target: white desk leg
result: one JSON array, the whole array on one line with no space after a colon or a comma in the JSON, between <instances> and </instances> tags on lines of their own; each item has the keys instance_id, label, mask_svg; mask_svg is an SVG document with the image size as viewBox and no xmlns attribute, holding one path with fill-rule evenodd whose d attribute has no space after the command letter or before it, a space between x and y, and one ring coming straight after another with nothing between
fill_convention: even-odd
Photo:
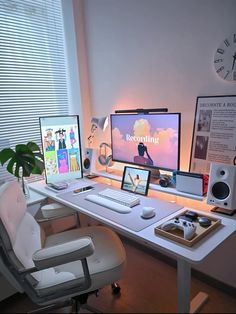
<instances>
[{"instance_id":1,"label":"white desk leg","mask_svg":"<svg viewBox=\"0 0 236 314\"><path fill-rule=\"evenodd\" d=\"M177 261L177 279L178 299L178 313L189 313L190 311L190 299L191 279L191 268L190 264L186 261L178 258Z\"/></svg>"},{"instance_id":2,"label":"white desk leg","mask_svg":"<svg viewBox=\"0 0 236 314\"><path fill-rule=\"evenodd\" d=\"M200 292L196 295L192 301L190 301L191 281L191 267L189 263L184 260L178 258L177 263L177 277L178 299L178 313L198 313L202 306L206 303L208 299L208 295L204 292Z\"/></svg>"}]
</instances>

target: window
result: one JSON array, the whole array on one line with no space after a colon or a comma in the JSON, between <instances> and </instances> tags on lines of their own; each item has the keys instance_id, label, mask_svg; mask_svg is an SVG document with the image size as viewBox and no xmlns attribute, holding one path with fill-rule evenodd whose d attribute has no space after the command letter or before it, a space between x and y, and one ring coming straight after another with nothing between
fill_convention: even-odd
<instances>
[{"instance_id":1,"label":"window","mask_svg":"<svg viewBox=\"0 0 236 314\"><path fill-rule=\"evenodd\" d=\"M17 143L26 143L31 140L41 145L39 123L38 117L48 115L65 115L69 113L67 78L67 72L65 56L65 46L61 0L0 0L0 149L10 146L14 148ZM2 179L2 173L0 173Z\"/></svg>"}]
</instances>

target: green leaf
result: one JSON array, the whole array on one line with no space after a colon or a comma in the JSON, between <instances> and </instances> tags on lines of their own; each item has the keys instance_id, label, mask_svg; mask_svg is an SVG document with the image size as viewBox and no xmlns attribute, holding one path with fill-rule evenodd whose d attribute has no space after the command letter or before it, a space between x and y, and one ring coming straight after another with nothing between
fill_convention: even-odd
<instances>
[{"instance_id":1,"label":"green leaf","mask_svg":"<svg viewBox=\"0 0 236 314\"><path fill-rule=\"evenodd\" d=\"M27 146L32 152L40 152L40 148L36 143L32 142L29 142L28 141Z\"/></svg>"},{"instance_id":2,"label":"green leaf","mask_svg":"<svg viewBox=\"0 0 236 314\"><path fill-rule=\"evenodd\" d=\"M23 154L32 154L32 150L26 145L22 144L17 144L19 145L16 145L15 149L16 153Z\"/></svg>"},{"instance_id":3,"label":"green leaf","mask_svg":"<svg viewBox=\"0 0 236 314\"><path fill-rule=\"evenodd\" d=\"M43 161L44 159L44 157L42 153L40 152L34 152L34 156L38 157L36 158Z\"/></svg>"},{"instance_id":4,"label":"green leaf","mask_svg":"<svg viewBox=\"0 0 236 314\"><path fill-rule=\"evenodd\" d=\"M16 163L14 175L19 178L20 178L20 173L19 172L20 168L18 164Z\"/></svg>"},{"instance_id":5,"label":"green leaf","mask_svg":"<svg viewBox=\"0 0 236 314\"><path fill-rule=\"evenodd\" d=\"M32 142L28 142L27 144L17 144L15 147L15 151L10 148L3 149L0 153L0 161L2 165L8 161L7 170L14 175L19 178L20 176L27 177L32 174L42 174L44 167L43 156L40 150L40 148L36 143Z\"/></svg>"},{"instance_id":6,"label":"green leaf","mask_svg":"<svg viewBox=\"0 0 236 314\"><path fill-rule=\"evenodd\" d=\"M14 165L16 162L15 156L13 156L9 161L7 167L8 172L9 172L16 176L17 177L19 177L19 171L17 174L16 170L14 174Z\"/></svg>"},{"instance_id":7,"label":"green leaf","mask_svg":"<svg viewBox=\"0 0 236 314\"><path fill-rule=\"evenodd\" d=\"M32 171L32 174L42 174L43 170L44 170L44 165L43 161L36 159L35 160L35 166Z\"/></svg>"},{"instance_id":8,"label":"green leaf","mask_svg":"<svg viewBox=\"0 0 236 314\"><path fill-rule=\"evenodd\" d=\"M4 163L15 155L15 152L10 148L7 148L3 149L0 153L0 161L3 166L4 164Z\"/></svg>"}]
</instances>

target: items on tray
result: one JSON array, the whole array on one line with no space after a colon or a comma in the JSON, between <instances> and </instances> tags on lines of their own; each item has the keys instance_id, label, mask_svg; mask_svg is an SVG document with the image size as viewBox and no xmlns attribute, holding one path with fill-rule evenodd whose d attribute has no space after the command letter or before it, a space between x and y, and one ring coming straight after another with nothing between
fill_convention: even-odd
<instances>
[{"instance_id":1,"label":"items on tray","mask_svg":"<svg viewBox=\"0 0 236 314\"><path fill-rule=\"evenodd\" d=\"M156 227L155 228L155 234L161 235L180 243L189 246L193 245L208 234L213 230L219 225L221 224L221 220L207 215L204 213L200 214L197 212L190 210L188 210Z\"/></svg>"}]
</instances>

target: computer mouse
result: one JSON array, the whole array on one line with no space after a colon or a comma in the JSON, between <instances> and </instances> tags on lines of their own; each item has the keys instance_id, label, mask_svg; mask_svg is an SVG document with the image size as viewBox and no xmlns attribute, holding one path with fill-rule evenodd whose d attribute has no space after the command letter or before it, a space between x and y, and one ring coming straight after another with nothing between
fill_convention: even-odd
<instances>
[{"instance_id":1,"label":"computer mouse","mask_svg":"<svg viewBox=\"0 0 236 314\"><path fill-rule=\"evenodd\" d=\"M199 222L200 226L207 227L211 225L211 220L209 218L205 217L199 217L198 220L198 224Z\"/></svg>"},{"instance_id":2,"label":"computer mouse","mask_svg":"<svg viewBox=\"0 0 236 314\"><path fill-rule=\"evenodd\" d=\"M151 207L143 207L141 215L142 218L146 219L153 218L155 215L155 208Z\"/></svg>"}]
</instances>

